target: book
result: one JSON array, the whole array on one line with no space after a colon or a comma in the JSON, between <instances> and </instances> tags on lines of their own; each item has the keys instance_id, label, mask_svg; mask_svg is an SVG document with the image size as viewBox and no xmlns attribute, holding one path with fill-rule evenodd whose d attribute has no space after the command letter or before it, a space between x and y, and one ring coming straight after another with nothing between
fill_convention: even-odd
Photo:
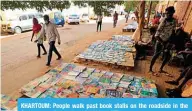
<instances>
[{"instance_id":1,"label":"book","mask_svg":"<svg viewBox=\"0 0 192 111\"><path fill-rule=\"evenodd\" d=\"M11 100L11 97L6 95L1 94L1 104L5 104L6 103L10 100Z\"/></svg>"},{"instance_id":2,"label":"book","mask_svg":"<svg viewBox=\"0 0 192 111\"><path fill-rule=\"evenodd\" d=\"M128 82L125 82L127 83L121 83L117 86L119 87L126 88L128 88L128 86L132 83Z\"/></svg>"},{"instance_id":3,"label":"book","mask_svg":"<svg viewBox=\"0 0 192 111\"><path fill-rule=\"evenodd\" d=\"M61 63L61 64L54 68L56 70L60 72L69 64L67 63Z\"/></svg>"},{"instance_id":4,"label":"book","mask_svg":"<svg viewBox=\"0 0 192 111\"><path fill-rule=\"evenodd\" d=\"M11 99L4 104L2 104L3 107L8 110L11 110L17 106L17 101L12 99Z\"/></svg>"},{"instance_id":5,"label":"book","mask_svg":"<svg viewBox=\"0 0 192 111\"><path fill-rule=\"evenodd\" d=\"M79 94L77 93L72 93L70 94L69 94L65 97L70 98L79 98Z\"/></svg>"},{"instance_id":6,"label":"book","mask_svg":"<svg viewBox=\"0 0 192 111\"><path fill-rule=\"evenodd\" d=\"M83 78L79 76L76 78L76 81L80 83L81 84L83 84L86 80L86 78Z\"/></svg>"},{"instance_id":7,"label":"book","mask_svg":"<svg viewBox=\"0 0 192 111\"><path fill-rule=\"evenodd\" d=\"M76 80L76 76L68 75L64 77L66 78L64 79L71 80L75 81Z\"/></svg>"},{"instance_id":8,"label":"book","mask_svg":"<svg viewBox=\"0 0 192 111\"><path fill-rule=\"evenodd\" d=\"M106 96L104 94L100 94L96 93L94 96L94 98L104 98Z\"/></svg>"},{"instance_id":9,"label":"book","mask_svg":"<svg viewBox=\"0 0 192 111\"><path fill-rule=\"evenodd\" d=\"M72 93L72 91L68 89L65 89L63 90L59 93L57 94L59 98L66 98L67 96L68 95Z\"/></svg>"},{"instance_id":10,"label":"book","mask_svg":"<svg viewBox=\"0 0 192 111\"><path fill-rule=\"evenodd\" d=\"M106 72L104 75L108 76L110 79L113 75L113 73L112 72Z\"/></svg>"},{"instance_id":11,"label":"book","mask_svg":"<svg viewBox=\"0 0 192 111\"><path fill-rule=\"evenodd\" d=\"M110 84L111 81L110 76L103 75L99 80L99 82L107 84Z\"/></svg>"},{"instance_id":12,"label":"book","mask_svg":"<svg viewBox=\"0 0 192 111\"><path fill-rule=\"evenodd\" d=\"M99 88L91 86L87 89L87 91L85 92L94 94L97 93L99 90Z\"/></svg>"},{"instance_id":13,"label":"book","mask_svg":"<svg viewBox=\"0 0 192 111\"><path fill-rule=\"evenodd\" d=\"M121 98L123 94L123 93L114 89L107 89L106 92L106 96L110 98Z\"/></svg>"},{"instance_id":14,"label":"book","mask_svg":"<svg viewBox=\"0 0 192 111\"><path fill-rule=\"evenodd\" d=\"M83 78L88 78L90 74L86 72L82 72L82 74L81 72L79 76Z\"/></svg>"},{"instance_id":15,"label":"book","mask_svg":"<svg viewBox=\"0 0 192 111\"><path fill-rule=\"evenodd\" d=\"M59 73L59 71L55 69L51 69L50 71L45 74L47 74L54 75Z\"/></svg>"},{"instance_id":16,"label":"book","mask_svg":"<svg viewBox=\"0 0 192 111\"><path fill-rule=\"evenodd\" d=\"M73 76L78 76L80 73L81 72L71 71L68 73L68 75Z\"/></svg>"},{"instance_id":17,"label":"book","mask_svg":"<svg viewBox=\"0 0 192 111\"><path fill-rule=\"evenodd\" d=\"M56 91L52 90L46 90L45 92L41 94L38 98L52 98L56 95Z\"/></svg>"},{"instance_id":18,"label":"book","mask_svg":"<svg viewBox=\"0 0 192 111\"><path fill-rule=\"evenodd\" d=\"M116 83L114 82L120 82L120 81L123 76L123 74L117 73L113 74L113 75L111 79L111 83L112 82Z\"/></svg>"},{"instance_id":19,"label":"book","mask_svg":"<svg viewBox=\"0 0 192 111\"><path fill-rule=\"evenodd\" d=\"M139 97L141 96L137 95L130 93L124 93L122 97L125 98L141 98Z\"/></svg>"},{"instance_id":20,"label":"book","mask_svg":"<svg viewBox=\"0 0 192 111\"><path fill-rule=\"evenodd\" d=\"M102 73L92 73L92 75L90 75L91 80L92 79L96 79L99 80L99 78L104 74Z\"/></svg>"},{"instance_id":21,"label":"book","mask_svg":"<svg viewBox=\"0 0 192 111\"><path fill-rule=\"evenodd\" d=\"M83 93L79 93L79 98L89 98L89 95L87 95Z\"/></svg>"},{"instance_id":22,"label":"book","mask_svg":"<svg viewBox=\"0 0 192 111\"><path fill-rule=\"evenodd\" d=\"M73 70L73 71L78 72L82 72L87 69L86 68L85 66L84 66L76 66Z\"/></svg>"}]
</instances>

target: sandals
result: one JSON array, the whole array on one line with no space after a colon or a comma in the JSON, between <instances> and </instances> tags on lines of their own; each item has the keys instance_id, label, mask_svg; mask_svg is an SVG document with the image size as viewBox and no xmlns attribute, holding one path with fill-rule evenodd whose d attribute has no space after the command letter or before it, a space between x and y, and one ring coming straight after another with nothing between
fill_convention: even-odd
<instances>
[{"instance_id":1,"label":"sandals","mask_svg":"<svg viewBox=\"0 0 192 111\"><path fill-rule=\"evenodd\" d=\"M173 75L168 73L165 73L165 75L169 77L173 77Z\"/></svg>"},{"instance_id":2,"label":"sandals","mask_svg":"<svg viewBox=\"0 0 192 111\"><path fill-rule=\"evenodd\" d=\"M160 74L158 73L154 73L151 75L158 77L160 77Z\"/></svg>"},{"instance_id":3,"label":"sandals","mask_svg":"<svg viewBox=\"0 0 192 111\"><path fill-rule=\"evenodd\" d=\"M158 73L152 72L154 71L149 71L149 73L147 74L152 75L158 77L160 77L160 74Z\"/></svg>"},{"instance_id":4,"label":"sandals","mask_svg":"<svg viewBox=\"0 0 192 111\"><path fill-rule=\"evenodd\" d=\"M162 70L158 72L160 73L164 73L165 75L169 77L173 77L173 75L168 73L168 72Z\"/></svg>"}]
</instances>

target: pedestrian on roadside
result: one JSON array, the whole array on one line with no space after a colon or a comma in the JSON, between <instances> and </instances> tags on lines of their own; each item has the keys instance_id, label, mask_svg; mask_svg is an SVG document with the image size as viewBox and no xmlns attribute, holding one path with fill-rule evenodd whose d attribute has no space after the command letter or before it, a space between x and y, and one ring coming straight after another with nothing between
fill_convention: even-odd
<instances>
[{"instance_id":1,"label":"pedestrian on roadside","mask_svg":"<svg viewBox=\"0 0 192 111\"><path fill-rule=\"evenodd\" d=\"M58 42L59 46L61 42L60 40L60 36L57 29L55 25L49 21L49 17L48 15L44 15L45 26L44 24L44 26L41 34L45 35L45 33L47 38L48 38L50 48L49 46L49 49L48 60L46 65L49 66L50 66L50 64L52 57L52 52L54 51L58 57L57 60L60 60L61 58L61 56L57 50L55 46L55 42L57 38L58 40Z\"/></svg>"},{"instance_id":2,"label":"pedestrian on roadside","mask_svg":"<svg viewBox=\"0 0 192 111\"><path fill-rule=\"evenodd\" d=\"M101 13L100 13L97 18L97 32L98 32L100 26L100 30L101 32L102 22L103 17Z\"/></svg>"},{"instance_id":3,"label":"pedestrian on roadside","mask_svg":"<svg viewBox=\"0 0 192 111\"><path fill-rule=\"evenodd\" d=\"M41 51L40 47L42 47L42 48L44 51L45 52L41 55L46 55L47 53L47 52L43 44L43 36L40 35L40 33L42 26L39 24L37 19L35 18L33 18L33 27L32 32L33 30L31 41L33 41L33 38L35 34L36 38L35 42L37 42L38 52L37 58L40 58L41 56L40 57Z\"/></svg>"},{"instance_id":4,"label":"pedestrian on roadside","mask_svg":"<svg viewBox=\"0 0 192 111\"><path fill-rule=\"evenodd\" d=\"M113 16L113 26L115 29L118 19L118 14L115 10L115 12Z\"/></svg>"},{"instance_id":5,"label":"pedestrian on roadside","mask_svg":"<svg viewBox=\"0 0 192 111\"><path fill-rule=\"evenodd\" d=\"M155 37L157 41L155 45L155 52L152 58L149 71L151 73L155 76L159 76L159 73L163 73L164 73L163 69L166 64L170 59L171 57L170 52L171 44L170 40L174 35L176 27L176 21L173 17L173 15L175 12L175 10L173 6L169 6L171 7L166 8L166 17L162 19L162 21L159 25L157 31L155 35ZM163 51L164 57L162 58L164 58L163 62L158 73L154 74L153 73L153 69L152 71L153 66L155 63L157 59L160 55Z\"/></svg>"},{"instance_id":6,"label":"pedestrian on roadside","mask_svg":"<svg viewBox=\"0 0 192 111\"><path fill-rule=\"evenodd\" d=\"M126 24L128 22L129 14L128 12L125 16L126 20Z\"/></svg>"}]
</instances>

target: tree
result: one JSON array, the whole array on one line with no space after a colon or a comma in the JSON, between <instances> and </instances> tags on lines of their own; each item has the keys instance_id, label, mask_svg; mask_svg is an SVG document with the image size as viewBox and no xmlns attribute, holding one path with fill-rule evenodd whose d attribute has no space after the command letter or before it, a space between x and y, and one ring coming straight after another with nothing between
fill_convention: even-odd
<instances>
[{"instance_id":1,"label":"tree","mask_svg":"<svg viewBox=\"0 0 192 111\"><path fill-rule=\"evenodd\" d=\"M94 13L98 15L99 14L103 12L104 12L105 15L109 15L110 14L110 10L108 9L112 9L116 7L115 6L116 4L120 4L119 5L124 3L124 1L87 1L85 0L81 1L77 1L73 0L72 2L76 5L82 7L88 5L92 7L93 7L93 9Z\"/></svg>"},{"instance_id":2,"label":"tree","mask_svg":"<svg viewBox=\"0 0 192 111\"><path fill-rule=\"evenodd\" d=\"M1 1L1 10L5 10L9 9L13 10L16 9L20 9L24 10L28 8L33 8L31 9L35 8L38 11L42 12L44 10L48 9L52 10L53 9L57 9L61 11L66 8L69 8L70 6L70 2L68 1L64 1L58 0L56 1Z\"/></svg>"},{"instance_id":3,"label":"tree","mask_svg":"<svg viewBox=\"0 0 192 111\"><path fill-rule=\"evenodd\" d=\"M124 3L125 9L125 11L130 12L130 11L134 11L136 7L137 7L140 2L141 1L127 1Z\"/></svg>"}]
</instances>

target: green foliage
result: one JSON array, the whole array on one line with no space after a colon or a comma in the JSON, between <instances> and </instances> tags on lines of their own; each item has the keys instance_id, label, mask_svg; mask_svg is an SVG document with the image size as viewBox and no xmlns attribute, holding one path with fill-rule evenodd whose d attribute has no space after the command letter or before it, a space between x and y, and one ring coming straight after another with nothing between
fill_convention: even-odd
<instances>
[{"instance_id":1,"label":"green foliage","mask_svg":"<svg viewBox=\"0 0 192 111\"><path fill-rule=\"evenodd\" d=\"M59 0L57 1L1 1L1 10L11 9L12 10L16 9L20 9L24 10L28 8L34 8L38 11L42 11L48 9L52 10L53 9L57 9L62 11L63 9L71 7L70 6L70 2L68 1L63 1Z\"/></svg>"},{"instance_id":2,"label":"green foliage","mask_svg":"<svg viewBox=\"0 0 192 111\"><path fill-rule=\"evenodd\" d=\"M61 10L69 8L71 3L70 2L66 0L48 1L43 0L39 1L15 1L12 0L8 1L2 1L1 4L1 10L11 9L12 10L16 9L20 9L24 10L28 8L34 8L39 11L43 11L47 9L51 9L49 10L56 9ZM122 4L125 2L123 1L93 1L83 0L79 1L71 0L74 4L80 7L84 7L88 5L91 7L95 8L94 9L95 14L99 14L103 12L107 15L109 14L109 9L114 8L116 4Z\"/></svg>"},{"instance_id":3,"label":"green foliage","mask_svg":"<svg viewBox=\"0 0 192 111\"><path fill-rule=\"evenodd\" d=\"M137 7L140 2L141 1L127 1L124 3L125 7L125 11L127 12L134 11L136 7Z\"/></svg>"},{"instance_id":4,"label":"green foliage","mask_svg":"<svg viewBox=\"0 0 192 111\"><path fill-rule=\"evenodd\" d=\"M88 5L91 7L93 7L95 15L96 14L97 15L102 13L103 11L105 15L109 15L110 13L109 9L114 8L115 8L115 5L118 4L119 4L119 5L124 3L124 1L93 1L84 0L80 1L71 1L76 5L82 7Z\"/></svg>"}]
</instances>

